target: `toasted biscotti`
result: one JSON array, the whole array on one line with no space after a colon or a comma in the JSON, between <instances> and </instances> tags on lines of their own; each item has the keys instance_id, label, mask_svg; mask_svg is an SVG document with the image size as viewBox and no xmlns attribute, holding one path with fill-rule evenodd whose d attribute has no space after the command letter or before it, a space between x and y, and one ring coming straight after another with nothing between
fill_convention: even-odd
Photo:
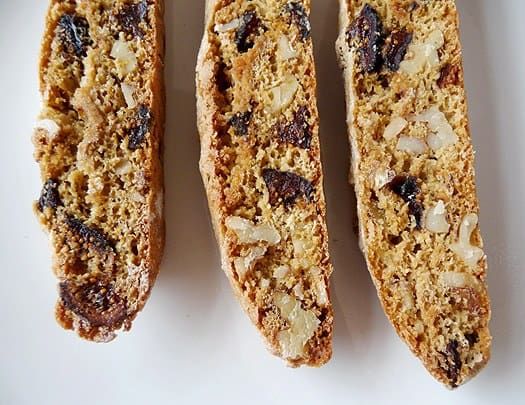
<instances>
[{"instance_id":1,"label":"toasted biscotti","mask_svg":"<svg viewBox=\"0 0 525 405\"><path fill-rule=\"evenodd\" d=\"M341 0L340 35L337 45L346 85L349 131L352 153L352 172L357 198L362 249L385 312L399 334L434 377L450 387L456 387L475 375L489 360L491 338L488 327L490 310L485 280L487 263L478 226L478 205L474 180L474 154L469 133L457 13L454 1L372 0Z\"/></svg>"},{"instance_id":2,"label":"toasted biscotti","mask_svg":"<svg viewBox=\"0 0 525 405\"><path fill-rule=\"evenodd\" d=\"M67 1L51 0L48 13L40 62L40 89L43 99L43 107L34 133L35 157L39 164L44 185L35 209L41 223L50 234L54 256L53 267L59 282L59 298L56 309L57 320L64 328L74 330L85 339L102 342L112 340L120 329L130 330L132 321L145 304L157 275L162 255L164 239L161 145L164 121L163 70L163 4L161 0Z\"/></svg>"},{"instance_id":3,"label":"toasted biscotti","mask_svg":"<svg viewBox=\"0 0 525 405\"><path fill-rule=\"evenodd\" d=\"M200 166L208 197L212 219L222 256L222 266L240 302L265 339L271 351L293 366L307 365L320 366L330 359L333 316L328 287L331 266L327 246L328 239L326 228L316 101L316 84L309 19L310 2L277 0L266 1L216 0L207 2L206 26L197 66L197 91L198 123L202 149Z\"/></svg>"}]
</instances>

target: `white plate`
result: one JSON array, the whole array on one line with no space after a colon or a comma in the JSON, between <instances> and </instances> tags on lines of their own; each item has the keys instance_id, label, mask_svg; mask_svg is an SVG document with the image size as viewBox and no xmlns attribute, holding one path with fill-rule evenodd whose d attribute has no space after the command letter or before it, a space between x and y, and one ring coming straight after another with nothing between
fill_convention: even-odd
<instances>
[{"instance_id":1,"label":"white plate","mask_svg":"<svg viewBox=\"0 0 525 405\"><path fill-rule=\"evenodd\" d=\"M522 404L525 379L524 335L525 256L524 189L525 118L524 31L525 0L459 0L473 139L478 152L477 166L482 224L490 266L489 280L493 306L493 358L485 371L461 389L451 393L434 381L396 336L380 308L352 231L355 205L347 180L348 160L342 85L334 51L337 23L337 1L313 0L313 26L318 68L322 139L334 270L333 285L336 320L333 360L322 369L291 369L267 353L257 333L235 301L222 274L197 165L199 151L195 121L193 73L202 27L204 1L167 1L167 60L166 71L168 106L166 140L167 238L165 262L149 303L137 319L132 330L107 346L88 343L56 326L53 316L56 282L51 273L48 243L31 212L31 203L40 190L39 172L32 158L31 129L39 108L36 65L47 1L0 0L0 102L2 137L0 167L2 179L0 204L1 226L0 339L0 404L155 404L166 403L189 404L318 404L411 403L416 401L428 404Z\"/></svg>"}]
</instances>

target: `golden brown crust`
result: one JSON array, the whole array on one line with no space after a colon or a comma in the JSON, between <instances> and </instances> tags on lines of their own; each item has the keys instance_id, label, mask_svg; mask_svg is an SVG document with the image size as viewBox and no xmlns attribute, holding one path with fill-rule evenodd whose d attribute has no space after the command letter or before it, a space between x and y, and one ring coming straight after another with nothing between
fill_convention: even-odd
<instances>
[{"instance_id":1,"label":"golden brown crust","mask_svg":"<svg viewBox=\"0 0 525 405\"><path fill-rule=\"evenodd\" d=\"M213 225L221 252L222 267L241 305L261 332L271 352L286 359L291 366L307 365L318 366L327 362L331 356L332 310L328 300L328 281L331 271L328 252L321 165L319 156L318 121L315 99L315 73L310 39L299 41L300 31L292 30L292 43L299 48L298 64L309 72L300 78L308 98L296 96L287 110L264 113L264 90L258 89L269 65L267 61L274 55L275 37L282 24L291 24L286 7L289 2L281 1L252 5L237 1L206 1L206 27L197 62L197 116L201 142L200 168L206 188ZM289 153L295 153L309 160L299 168L292 159L288 172L298 171L315 185L313 202L308 205L307 198L297 197L286 209L268 188L272 176L281 176L276 169L283 169L282 160ZM312 137L308 149L294 145L278 145L272 135L276 125L300 110L300 103L309 113L308 125L311 125ZM280 338L293 327L294 321L285 315L285 302L296 306L298 312L319 325L305 343L303 353L287 353ZM292 238L302 214L305 226L312 227L316 253L312 257L314 262L301 267L293 253ZM245 17L261 22L266 28L264 34L252 32L254 44L242 50L244 44L233 42L240 24L234 23ZM255 241L245 244L231 227L239 226L262 226L269 235L278 236L278 241ZM313 285L305 286L304 297L293 296L292 287L308 280L319 284L319 292L327 300L317 304ZM235 261L242 257L250 257L255 252L263 252L242 276ZM284 175L295 184L308 184L293 174ZM221 90L220 75L226 75L231 84ZM232 120L239 117L241 135L234 132ZM286 275L280 281L272 275L279 266ZM224 166L227 159L237 160L232 170ZM296 2L309 13L309 1ZM262 146L276 152L265 158ZM289 277L289 287L285 286L285 277ZM298 334L309 330L304 326Z\"/></svg>"},{"instance_id":2,"label":"golden brown crust","mask_svg":"<svg viewBox=\"0 0 525 405\"><path fill-rule=\"evenodd\" d=\"M340 31L337 48L345 79L349 134L352 150L352 175L357 196L361 246L382 305L399 335L435 378L452 388L466 382L489 361L491 336L488 328L490 305L485 279L487 263L477 223L478 205L474 180L474 154L469 134L457 11L453 0L430 2L402 0L341 0ZM409 44L399 63L385 54L397 31L397 45L407 39ZM376 59L371 47L365 47L375 40L365 28L373 25L381 32L377 45L383 59Z\"/></svg>"},{"instance_id":3,"label":"golden brown crust","mask_svg":"<svg viewBox=\"0 0 525 405\"><path fill-rule=\"evenodd\" d=\"M71 2L51 0L47 16L39 69L43 108L34 134L35 158L40 165L44 187L34 209L45 229L50 232L53 249L53 269L60 282L56 312L57 320L64 328L75 330L82 338L102 342L112 340L119 329L129 330L132 321L145 304L158 273L164 246L162 143L164 128L164 93L163 70L164 47L163 0Z\"/></svg>"}]
</instances>

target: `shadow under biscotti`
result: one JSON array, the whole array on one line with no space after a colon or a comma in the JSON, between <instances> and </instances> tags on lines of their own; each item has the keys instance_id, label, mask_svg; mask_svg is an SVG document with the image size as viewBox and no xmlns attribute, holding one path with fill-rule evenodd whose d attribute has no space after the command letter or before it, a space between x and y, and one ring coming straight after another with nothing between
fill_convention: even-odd
<instances>
[{"instance_id":1,"label":"shadow under biscotti","mask_svg":"<svg viewBox=\"0 0 525 405\"><path fill-rule=\"evenodd\" d=\"M348 366L358 363L366 354L368 336L373 333L374 321L381 316L378 300L364 260L358 246L356 203L352 185L348 181L350 162L350 150L347 133L344 88L341 70L338 66L335 45L338 34L338 19L339 7L337 1L331 1L330 8L323 7L317 2L312 3L312 23L318 82L318 103L320 119L320 133L327 205L331 256L334 268L331 291L335 314L334 353L334 362Z\"/></svg>"},{"instance_id":2,"label":"shadow under biscotti","mask_svg":"<svg viewBox=\"0 0 525 405\"><path fill-rule=\"evenodd\" d=\"M499 141L504 134L498 132L498 126L494 119L497 115L497 86L500 81L491 67L491 61L495 60L494 49L489 49L488 36L485 26L492 23L505 29L506 21L501 8L495 7L489 11L486 5L466 0L459 0L458 4L461 20L461 30L465 70L465 79L469 104L469 112L473 142L476 150L476 165L478 192L480 203L480 223L489 264L488 275L489 291L491 295L492 307L491 331L494 339L493 343L492 358L486 370L478 377L482 382L495 381L502 384L517 371L513 369L512 336L513 320L523 318L519 313L513 314L508 299L511 289L512 270L509 263L512 252L509 251L506 231L509 225L508 211L505 206L503 184L503 166L506 162L501 161L501 145ZM504 56L500 60L511 59L513 54L512 45L505 41L500 41L497 52ZM518 116L523 112L517 111L505 111L509 117ZM522 97L509 88L508 97ZM500 64L500 69L507 70L506 64ZM510 34L501 32L502 38ZM514 74L509 69L509 77ZM481 384L491 388L491 384Z\"/></svg>"}]
</instances>

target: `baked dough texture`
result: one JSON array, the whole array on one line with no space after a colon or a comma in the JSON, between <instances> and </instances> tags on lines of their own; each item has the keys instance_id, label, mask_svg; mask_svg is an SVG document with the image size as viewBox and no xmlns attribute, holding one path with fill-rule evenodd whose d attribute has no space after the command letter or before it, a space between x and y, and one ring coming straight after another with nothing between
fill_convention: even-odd
<instances>
[{"instance_id":1,"label":"baked dough texture","mask_svg":"<svg viewBox=\"0 0 525 405\"><path fill-rule=\"evenodd\" d=\"M340 31L337 47L346 85L347 117L352 157L352 177L357 197L361 247L384 310L399 335L435 378L451 388L461 385L481 370L489 359L491 339L489 330L490 306L486 283L487 262L478 225L479 209L474 179L474 153L469 132L457 9L454 1L394 0L341 0Z\"/></svg>"},{"instance_id":2,"label":"baked dough texture","mask_svg":"<svg viewBox=\"0 0 525 405\"><path fill-rule=\"evenodd\" d=\"M332 269L329 258L318 131L319 126L316 102L316 85L309 17L311 2L275 0L259 1L217 0L207 2L205 31L198 59L197 74L197 101L201 151L200 167L208 197L212 219L221 252L222 266L241 304L263 336L271 352L283 358L292 366L319 366L330 360L333 316L329 295L329 279Z\"/></svg>"},{"instance_id":3,"label":"baked dough texture","mask_svg":"<svg viewBox=\"0 0 525 405\"><path fill-rule=\"evenodd\" d=\"M164 51L163 0L93 0L52 0L48 10L40 62L40 89L43 100L43 107L34 133L35 157L40 166L43 186L40 196L34 207L40 222L50 234L53 253L53 269L59 281L56 318L64 328L73 330L83 338L99 342L111 341L120 329L129 330L136 315L144 306L158 273L164 244L163 189L161 150L164 122L163 56Z\"/></svg>"}]
</instances>

